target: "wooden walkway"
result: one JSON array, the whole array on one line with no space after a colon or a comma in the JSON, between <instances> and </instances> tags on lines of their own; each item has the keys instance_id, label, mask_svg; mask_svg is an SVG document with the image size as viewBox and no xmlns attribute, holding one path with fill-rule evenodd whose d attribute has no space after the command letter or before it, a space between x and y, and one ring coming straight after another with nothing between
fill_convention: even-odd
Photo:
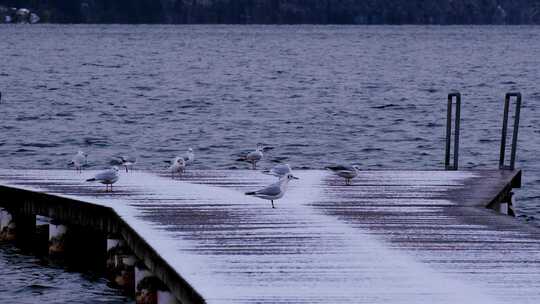
<instances>
[{"instance_id":1,"label":"wooden walkway","mask_svg":"<svg viewBox=\"0 0 540 304\"><path fill-rule=\"evenodd\" d=\"M145 172L124 173L115 187L115 193L103 193L104 186L83 182L94 172L0 170L0 185L28 189L110 207L140 235L207 303L505 303L540 303L540 230L485 207L502 193L519 184L520 171L363 171L351 186L345 186L342 180L324 171L295 171L300 180L291 182L289 192L271 210L269 202L246 196L242 192L256 189L276 179L254 171L190 171L180 180ZM0 207L3 203L1 196L6 187L0 187Z\"/></svg>"}]
</instances>

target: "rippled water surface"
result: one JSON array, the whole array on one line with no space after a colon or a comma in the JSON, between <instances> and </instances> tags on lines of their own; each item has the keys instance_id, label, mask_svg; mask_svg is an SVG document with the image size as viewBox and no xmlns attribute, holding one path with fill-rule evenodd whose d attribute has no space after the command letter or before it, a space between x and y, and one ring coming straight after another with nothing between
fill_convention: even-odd
<instances>
[{"instance_id":1,"label":"rippled water surface","mask_svg":"<svg viewBox=\"0 0 540 304\"><path fill-rule=\"evenodd\" d=\"M121 295L118 291L107 286L105 279L98 278L92 275L69 272L60 267L51 267L46 265L43 260L24 254L10 244L0 244L0 303L32 304L37 303L76 303L80 304L103 303L132 303L133 301Z\"/></svg>"},{"instance_id":2,"label":"rippled water surface","mask_svg":"<svg viewBox=\"0 0 540 304\"><path fill-rule=\"evenodd\" d=\"M236 162L239 152L252 149L258 141L275 146L261 166L267 167L278 161L287 161L294 167L317 168L336 162L357 162L367 169L437 169L443 167L446 102L447 92L458 90L463 93L461 167L484 169L497 167L504 94L508 91L521 91L524 97L517 164L524 169L524 188L517 194L517 209L522 219L540 224L540 128L539 123L540 27L293 26L145 26L50 25L18 26L0 26L0 88L2 92L0 136L0 157L3 167L26 168L63 168L77 149L89 152L92 167L106 167L111 155L120 154L137 154L140 168L161 168L164 161L192 146L197 154L196 168L248 168L246 164Z\"/></svg>"}]
</instances>

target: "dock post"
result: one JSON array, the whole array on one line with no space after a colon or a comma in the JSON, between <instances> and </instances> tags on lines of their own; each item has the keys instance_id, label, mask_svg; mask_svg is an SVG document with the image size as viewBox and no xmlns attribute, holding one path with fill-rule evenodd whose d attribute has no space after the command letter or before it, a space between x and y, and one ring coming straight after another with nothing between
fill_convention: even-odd
<instances>
[{"instance_id":1,"label":"dock post","mask_svg":"<svg viewBox=\"0 0 540 304\"><path fill-rule=\"evenodd\" d=\"M32 215L20 213L13 213L13 220L15 223L15 245L25 250L30 251L34 250L34 240L36 229L36 222L35 215Z\"/></svg>"},{"instance_id":2,"label":"dock post","mask_svg":"<svg viewBox=\"0 0 540 304\"><path fill-rule=\"evenodd\" d=\"M110 235L107 239L107 252L111 251L118 248L125 246L125 242L123 240L116 238L111 238L111 236Z\"/></svg>"},{"instance_id":3,"label":"dock post","mask_svg":"<svg viewBox=\"0 0 540 304\"><path fill-rule=\"evenodd\" d=\"M120 262L119 260L119 256L123 251L126 245L124 241L118 238L112 236L108 236L106 243L106 275L110 281L114 282L117 275L120 271L119 266Z\"/></svg>"},{"instance_id":4,"label":"dock post","mask_svg":"<svg viewBox=\"0 0 540 304\"><path fill-rule=\"evenodd\" d=\"M461 95L459 92L456 92L448 94L447 113L446 145L445 154L445 170L458 170L459 147L460 127L460 117L461 99ZM453 164L450 164L451 153L450 152L451 148L452 128L453 101L454 97L456 101L455 104L455 124L454 139Z\"/></svg>"},{"instance_id":5,"label":"dock post","mask_svg":"<svg viewBox=\"0 0 540 304\"><path fill-rule=\"evenodd\" d=\"M35 216L12 212L2 208L0 208L0 241L15 242L20 247L24 249L31 249L35 232Z\"/></svg>"},{"instance_id":6,"label":"dock post","mask_svg":"<svg viewBox=\"0 0 540 304\"><path fill-rule=\"evenodd\" d=\"M49 256L55 258L64 256L65 251L65 237L68 230L68 226L60 224L54 221L49 224L49 245L48 250Z\"/></svg>"},{"instance_id":7,"label":"dock post","mask_svg":"<svg viewBox=\"0 0 540 304\"><path fill-rule=\"evenodd\" d=\"M145 267L143 263L140 262L135 265L135 286L136 304L158 304L158 299L156 282L160 281Z\"/></svg>"},{"instance_id":8,"label":"dock post","mask_svg":"<svg viewBox=\"0 0 540 304\"><path fill-rule=\"evenodd\" d=\"M109 236L106 241L107 251L106 271L108 279L111 281L119 288L124 290L128 294L133 295L135 292L135 268L136 258L126 245L125 241L115 236Z\"/></svg>"},{"instance_id":9,"label":"dock post","mask_svg":"<svg viewBox=\"0 0 540 304\"><path fill-rule=\"evenodd\" d=\"M507 211L507 215L514 217L516 216L514 209L514 192L510 192L509 194Z\"/></svg>"},{"instance_id":10,"label":"dock post","mask_svg":"<svg viewBox=\"0 0 540 304\"><path fill-rule=\"evenodd\" d=\"M8 218L8 214L9 214L6 209L2 208L0 208L0 232L1 234L6 226L7 228L7 224L8 220L11 221L11 218Z\"/></svg>"},{"instance_id":11,"label":"dock post","mask_svg":"<svg viewBox=\"0 0 540 304\"><path fill-rule=\"evenodd\" d=\"M518 132L519 128L520 114L522 99L521 93L517 92L511 92L506 94L505 99L502 133L501 139L500 154L499 169L504 170L515 170L515 165L517 144ZM506 148L507 134L509 113L510 101L512 97L516 97L516 107L514 115L514 120L512 142L510 161L510 165L505 165L505 158Z\"/></svg>"},{"instance_id":12,"label":"dock post","mask_svg":"<svg viewBox=\"0 0 540 304\"><path fill-rule=\"evenodd\" d=\"M177 304L179 303L175 296L170 291L165 284L161 281L149 270L146 267L142 262L137 262L135 269L135 280L136 300L136 304Z\"/></svg>"},{"instance_id":13,"label":"dock post","mask_svg":"<svg viewBox=\"0 0 540 304\"><path fill-rule=\"evenodd\" d=\"M120 263L121 267L120 276L116 276L115 283L119 286L127 293L131 295L135 294L135 265L137 260L136 256L130 254L120 255Z\"/></svg>"},{"instance_id":14,"label":"dock post","mask_svg":"<svg viewBox=\"0 0 540 304\"><path fill-rule=\"evenodd\" d=\"M514 193L511 191L502 196L500 201L498 201L492 204L490 208L502 214L514 217L516 216L513 207L514 203L514 199L513 197Z\"/></svg>"},{"instance_id":15,"label":"dock post","mask_svg":"<svg viewBox=\"0 0 540 304\"><path fill-rule=\"evenodd\" d=\"M34 241L34 250L38 256L44 256L48 254L49 236L49 226L51 219L47 217L43 216L37 215L35 221L35 234L33 239Z\"/></svg>"},{"instance_id":16,"label":"dock post","mask_svg":"<svg viewBox=\"0 0 540 304\"><path fill-rule=\"evenodd\" d=\"M509 203L507 202L501 202L498 207L498 209L497 211L502 214L507 215L509 214Z\"/></svg>"},{"instance_id":17,"label":"dock post","mask_svg":"<svg viewBox=\"0 0 540 304\"><path fill-rule=\"evenodd\" d=\"M0 208L0 241L14 241L16 237L16 226L15 222L11 213L6 210L7 209Z\"/></svg>"}]
</instances>

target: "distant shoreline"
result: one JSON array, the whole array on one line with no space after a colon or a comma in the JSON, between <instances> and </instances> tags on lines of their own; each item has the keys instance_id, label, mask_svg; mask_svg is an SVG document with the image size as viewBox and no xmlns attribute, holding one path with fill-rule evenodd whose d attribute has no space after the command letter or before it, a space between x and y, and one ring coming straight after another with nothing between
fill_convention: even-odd
<instances>
[{"instance_id":1,"label":"distant shoreline","mask_svg":"<svg viewBox=\"0 0 540 304\"><path fill-rule=\"evenodd\" d=\"M240 27L245 26L247 27L252 26L272 26L287 27L310 26L333 27L378 27L382 26L395 27L459 27L463 26L478 27L486 27L490 26L499 27L540 27L540 24L466 24L468 23L460 24L338 24L306 23L292 23L288 24L278 23L273 24L259 23L252 23L248 24L242 23L165 23L113 23L115 22L107 23L81 23L47 22L40 22L35 24L31 24L32 26L41 25L63 25L67 26L72 25L72 26L87 25L123 25L146 26L227 26L236 26ZM0 23L0 26L4 25L7 26L16 26L22 24L12 23Z\"/></svg>"},{"instance_id":2,"label":"distant shoreline","mask_svg":"<svg viewBox=\"0 0 540 304\"><path fill-rule=\"evenodd\" d=\"M34 1L12 0L0 5L0 22L6 22L5 16L9 17L7 22L15 23L22 20L16 10L25 10L38 16L42 22L50 23L105 24L266 24L277 24L363 25L401 25L405 24L424 25L488 25L509 24L527 25L540 24L540 3L536 0L502 0L494 1L472 0L427 0L349 0L345 1L325 0L205 0L172 0L162 1L140 0L78 0Z\"/></svg>"}]
</instances>

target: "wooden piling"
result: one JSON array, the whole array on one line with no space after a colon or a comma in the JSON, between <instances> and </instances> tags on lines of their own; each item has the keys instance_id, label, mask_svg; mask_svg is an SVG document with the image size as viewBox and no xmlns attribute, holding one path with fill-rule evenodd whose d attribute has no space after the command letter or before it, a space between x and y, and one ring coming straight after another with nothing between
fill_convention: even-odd
<instances>
[{"instance_id":1,"label":"wooden piling","mask_svg":"<svg viewBox=\"0 0 540 304\"><path fill-rule=\"evenodd\" d=\"M12 215L7 209L2 208L0 211L0 241L5 241L10 242L15 240L16 236L16 225Z\"/></svg>"},{"instance_id":2,"label":"wooden piling","mask_svg":"<svg viewBox=\"0 0 540 304\"><path fill-rule=\"evenodd\" d=\"M52 219L42 216L36 216L35 225L35 234L33 238L33 245L34 243L33 251L39 256L44 256L48 255L49 249L49 225Z\"/></svg>"},{"instance_id":3,"label":"wooden piling","mask_svg":"<svg viewBox=\"0 0 540 304\"><path fill-rule=\"evenodd\" d=\"M68 227L55 221L54 221L49 224L49 246L48 248L49 256L53 258L60 258L64 257L65 252L66 248L65 243L66 235L68 231Z\"/></svg>"},{"instance_id":4,"label":"wooden piling","mask_svg":"<svg viewBox=\"0 0 540 304\"><path fill-rule=\"evenodd\" d=\"M158 284L162 284L153 274L143 263L139 262L135 268L135 292L136 304L158 304L158 296L157 294Z\"/></svg>"}]
</instances>

